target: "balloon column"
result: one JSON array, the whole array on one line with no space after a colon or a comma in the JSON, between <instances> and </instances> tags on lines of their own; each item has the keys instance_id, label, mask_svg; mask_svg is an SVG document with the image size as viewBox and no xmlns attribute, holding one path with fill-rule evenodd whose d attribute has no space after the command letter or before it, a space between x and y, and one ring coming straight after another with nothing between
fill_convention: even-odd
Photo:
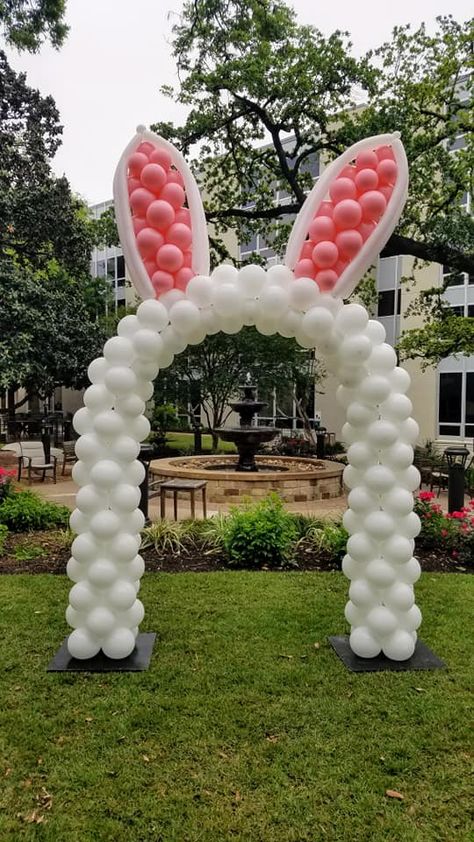
<instances>
[{"instance_id":1,"label":"balloon column","mask_svg":"<svg viewBox=\"0 0 474 842\"><path fill-rule=\"evenodd\" d=\"M407 193L407 162L398 135L375 136L354 145L323 172L296 219L283 264L271 267L222 265L210 272L205 218L198 189L186 162L171 144L140 126L118 164L114 184L117 223L129 272L142 301L135 315L125 316L118 325L118 335L106 342L103 355L88 367L91 384L84 394L84 406L75 414L74 427L79 434L73 478L80 487L70 525L76 534L67 573L73 581L66 617L73 630L68 639L69 654L77 658L90 658L102 650L107 657L119 659L131 654L145 609L137 596L144 564L139 552L143 516L137 505L144 469L136 456L151 427L144 414L146 401L152 396L154 378L172 363L175 354L217 332L236 333L245 325L254 325L261 334L294 337L303 348L317 348L341 382L336 396L348 415L343 434L349 445L345 482L351 490L344 523L350 535L342 568L351 581L346 616L352 628L350 644L357 656L374 657L382 651L390 658L403 661L412 655L421 615L414 603L413 585L421 573L412 551L420 523L413 511L413 492L420 480L412 461L418 426L411 416L408 374L397 365L396 354L385 341L385 329L357 303L343 304L384 245L399 218Z\"/></svg>"}]
</instances>

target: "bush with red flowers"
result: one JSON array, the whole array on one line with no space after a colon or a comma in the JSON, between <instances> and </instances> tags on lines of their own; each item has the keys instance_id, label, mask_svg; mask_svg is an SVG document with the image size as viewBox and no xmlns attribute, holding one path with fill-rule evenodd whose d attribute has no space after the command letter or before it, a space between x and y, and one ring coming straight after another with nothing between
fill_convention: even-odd
<instances>
[{"instance_id":1,"label":"bush with red flowers","mask_svg":"<svg viewBox=\"0 0 474 842\"><path fill-rule=\"evenodd\" d=\"M0 503L7 497L13 492L12 486L13 478L15 475L15 471L8 470L0 466Z\"/></svg>"},{"instance_id":2,"label":"bush with red flowers","mask_svg":"<svg viewBox=\"0 0 474 842\"><path fill-rule=\"evenodd\" d=\"M474 565L474 500L460 510L449 514L444 513L440 505L435 502L436 495L432 492L420 491L415 500L415 511L421 519L421 531L417 540L419 545L429 549L443 549L455 560L460 563Z\"/></svg>"}]
</instances>

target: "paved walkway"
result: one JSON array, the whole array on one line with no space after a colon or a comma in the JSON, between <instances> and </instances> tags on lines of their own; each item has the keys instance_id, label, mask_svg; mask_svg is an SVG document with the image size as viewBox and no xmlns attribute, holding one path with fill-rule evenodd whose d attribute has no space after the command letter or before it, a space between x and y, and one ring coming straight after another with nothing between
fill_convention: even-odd
<instances>
[{"instance_id":1,"label":"paved walkway","mask_svg":"<svg viewBox=\"0 0 474 842\"><path fill-rule=\"evenodd\" d=\"M291 503L286 505L287 509L292 512L330 519L340 518L347 507L347 497L344 495L338 498L300 503ZM77 487L69 475L63 478L59 477L56 485L49 481L32 483L32 488L46 499L67 506L72 510L75 506L75 498ZM211 501L208 505L208 515L211 516L218 513L225 513L230 509L228 504L218 504ZM190 510L189 501L179 499L178 512L179 519L186 519L190 517ZM158 520L160 516L159 511L159 498L153 498L149 504L149 515L152 521ZM445 512L448 508L447 492L442 492L438 500ZM167 498L167 515L172 518L172 496ZM196 498L196 514L198 518L202 517L202 510L200 502ZM26 483L22 483L23 487L28 487Z\"/></svg>"}]
</instances>

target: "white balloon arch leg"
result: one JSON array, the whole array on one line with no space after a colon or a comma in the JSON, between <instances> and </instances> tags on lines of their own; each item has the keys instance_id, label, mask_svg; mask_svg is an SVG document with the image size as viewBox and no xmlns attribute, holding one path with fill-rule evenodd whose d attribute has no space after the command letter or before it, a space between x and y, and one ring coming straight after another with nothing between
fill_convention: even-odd
<instances>
[{"instance_id":1,"label":"white balloon arch leg","mask_svg":"<svg viewBox=\"0 0 474 842\"><path fill-rule=\"evenodd\" d=\"M347 409L343 438L350 444L344 479L350 491L344 525L350 534L342 570L351 581L345 617L351 626L350 646L361 657L376 657L381 652L393 660L406 660L413 654L421 614L414 600L414 584L421 573L414 555L414 539L420 530L419 519L413 511L413 492L419 485L419 473L413 466L413 448L419 428L411 417L411 400L406 395L410 376L398 364L392 347L385 343L385 329L356 304L343 305L341 301L322 294L315 303L305 302L305 278L294 281L288 310L285 296L278 292L278 285L264 295L285 298L284 307L274 320L258 316L256 302L248 301L240 324L234 324L229 315L219 313L219 292L215 296L214 311L207 305L198 312L200 329L194 334L190 328L192 301L179 301L169 312L160 301L145 300L134 314L120 320L117 336L106 342L103 356L89 365L90 386L84 394L84 406L75 414L74 425L80 435L75 448L79 460L72 471L79 489L70 527L77 533L66 572L74 583L66 613L73 630L68 639L68 650L77 659L93 658L101 649L110 659L125 659L133 650L145 609L137 596L145 566L140 554L140 534L145 518L138 507L144 473L143 465L137 460L141 442L149 435L150 425L145 416L145 403L153 395L153 381L159 370L171 364L173 356L218 329L236 333L242 324L255 324L262 333L294 336L303 347L316 348L339 379L337 399Z\"/></svg>"}]
</instances>

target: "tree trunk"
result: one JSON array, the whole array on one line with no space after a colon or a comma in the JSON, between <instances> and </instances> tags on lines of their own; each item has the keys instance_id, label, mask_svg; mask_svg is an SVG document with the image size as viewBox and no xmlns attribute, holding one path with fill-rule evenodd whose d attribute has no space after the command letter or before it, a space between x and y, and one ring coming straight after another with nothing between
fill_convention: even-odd
<instances>
[{"instance_id":1,"label":"tree trunk","mask_svg":"<svg viewBox=\"0 0 474 842\"><path fill-rule=\"evenodd\" d=\"M15 402L15 387L10 387L7 391L8 416L10 420L15 420L15 411L16 407Z\"/></svg>"},{"instance_id":2,"label":"tree trunk","mask_svg":"<svg viewBox=\"0 0 474 842\"><path fill-rule=\"evenodd\" d=\"M217 453L218 448L219 444L219 437L217 433L212 429L210 431L212 439L212 452L213 454Z\"/></svg>"}]
</instances>

